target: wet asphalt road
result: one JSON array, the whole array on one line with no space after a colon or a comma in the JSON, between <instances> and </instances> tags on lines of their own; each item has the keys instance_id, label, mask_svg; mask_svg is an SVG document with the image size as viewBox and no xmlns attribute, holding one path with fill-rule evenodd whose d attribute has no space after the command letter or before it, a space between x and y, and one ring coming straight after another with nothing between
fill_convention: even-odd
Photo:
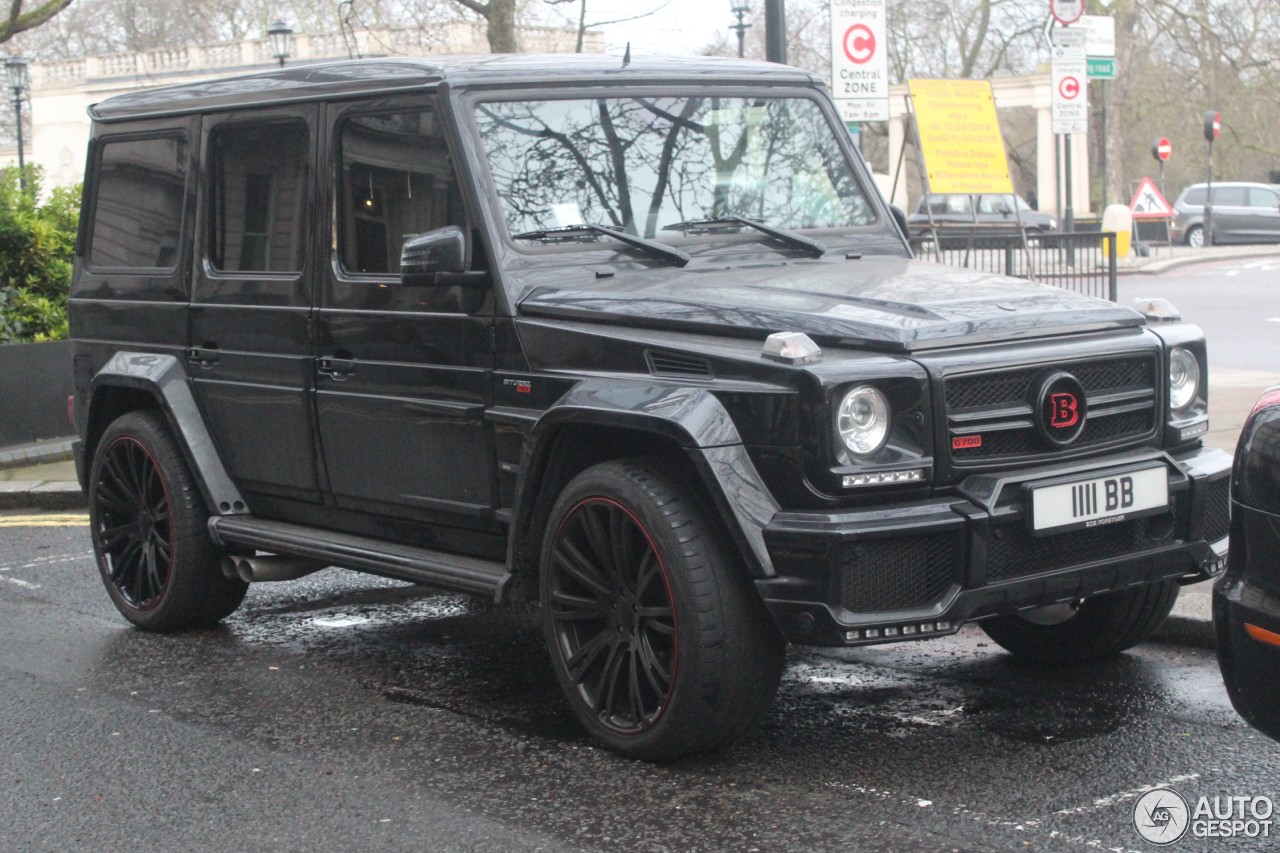
<instances>
[{"instance_id":1,"label":"wet asphalt road","mask_svg":"<svg viewBox=\"0 0 1280 853\"><path fill-rule=\"evenodd\" d=\"M573 725L552 681L533 608L500 609L467 598L333 570L297 582L254 586L244 606L218 630L157 637L130 629L112 609L96 575L83 522L37 527L0 514L0 850L620 849L657 850L1149 850L1132 825L1133 804L1143 787L1168 782L1185 796L1278 794L1280 747L1247 729L1227 704L1211 652L1148 644L1110 663L1049 672L1018 665L970 627L953 639L857 651L793 649L778 700L762 729L748 741L723 753L658 766L621 760L593 746ZM1268 850L1277 840L1187 840L1167 850Z\"/></svg>"}]
</instances>

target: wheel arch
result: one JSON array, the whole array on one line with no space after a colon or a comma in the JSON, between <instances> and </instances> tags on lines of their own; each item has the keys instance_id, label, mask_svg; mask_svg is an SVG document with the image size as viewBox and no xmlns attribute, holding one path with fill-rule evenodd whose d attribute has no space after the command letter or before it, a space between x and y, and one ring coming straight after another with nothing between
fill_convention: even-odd
<instances>
[{"instance_id":1,"label":"wheel arch","mask_svg":"<svg viewBox=\"0 0 1280 853\"><path fill-rule=\"evenodd\" d=\"M248 512L243 497L228 475L202 419L181 363L175 356L149 353L121 352L114 355L93 377L88 392L88 414L83 442L86 478L101 435L114 420L130 411L148 410L158 412L165 420L195 478L210 514L235 514Z\"/></svg>"},{"instance_id":2,"label":"wheel arch","mask_svg":"<svg viewBox=\"0 0 1280 853\"><path fill-rule=\"evenodd\" d=\"M508 558L518 591L536 589L538 566L545 530L555 498L577 473L609 460L658 455L678 470L696 491L740 555L751 577L769 577L775 573L763 539L763 528L779 508L755 468L727 412L713 395L702 389L627 386L630 393L615 385L582 383L541 416L527 437L517 485Z\"/></svg>"}]
</instances>

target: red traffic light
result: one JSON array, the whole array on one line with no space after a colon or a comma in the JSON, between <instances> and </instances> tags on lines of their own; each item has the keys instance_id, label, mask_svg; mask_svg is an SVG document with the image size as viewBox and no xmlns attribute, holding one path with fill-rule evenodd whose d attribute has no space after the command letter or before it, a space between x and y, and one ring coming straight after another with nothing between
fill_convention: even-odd
<instances>
[{"instance_id":1,"label":"red traffic light","mask_svg":"<svg viewBox=\"0 0 1280 853\"><path fill-rule=\"evenodd\" d=\"M1151 151L1154 158L1159 161L1166 162L1171 158L1172 152L1172 145L1169 139L1164 137L1154 139Z\"/></svg>"},{"instance_id":2,"label":"red traffic light","mask_svg":"<svg viewBox=\"0 0 1280 853\"><path fill-rule=\"evenodd\" d=\"M1217 139L1220 135L1221 123L1219 112L1209 111L1205 113L1204 124L1204 136L1206 140L1211 142Z\"/></svg>"}]
</instances>

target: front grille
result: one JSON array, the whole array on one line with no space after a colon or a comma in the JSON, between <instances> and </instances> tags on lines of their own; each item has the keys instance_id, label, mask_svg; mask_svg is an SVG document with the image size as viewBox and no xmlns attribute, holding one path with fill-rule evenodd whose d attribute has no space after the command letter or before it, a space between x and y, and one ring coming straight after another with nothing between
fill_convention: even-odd
<instances>
[{"instance_id":1,"label":"front grille","mask_svg":"<svg viewBox=\"0 0 1280 853\"><path fill-rule=\"evenodd\" d=\"M1024 366L951 377L945 381L944 392L948 424L947 449L955 466L999 461L1038 460L1075 449L1107 446L1145 439L1155 434L1158 425L1156 383L1158 372L1154 353L1138 353L1095 360ZM1035 378L1048 369L1065 371L1076 377L1086 391L1087 419L1080 437L1067 448L1056 447L1041 437L1034 423L1036 413L1031 399ZM981 436L976 446L952 447L953 438Z\"/></svg>"},{"instance_id":2,"label":"front grille","mask_svg":"<svg viewBox=\"0 0 1280 853\"><path fill-rule=\"evenodd\" d=\"M848 611L865 613L925 607L939 600L958 577L957 535L950 533L914 537L871 540L842 544L836 557L842 606Z\"/></svg>"},{"instance_id":3,"label":"front grille","mask_svg":"<svg viewBox=\"0 0 1280 853\"><path fill-rule=\"evenodd\" d=\"M1228 535L1230 524L1230 478L1224 477L1218 480L1208 484L1204 513L1203 536L1206 541L1213 542Z\"/></svg>"},{"instance_id":4,"label":"front grille","mask_svg":"<svg viewBox=\"0 0 1280 853\"><path fill-rule=\"evenodd\" d=\"M1011 524L993 528L988 548L987 581L997 582L1065 568L1078 564L1116 557L1173 543L1177 520L1183 516L1184 494L1172 495L1170 512L1163 514L1087 529L1036 538L1023 524Z\"/></svg>"}]
</instances>

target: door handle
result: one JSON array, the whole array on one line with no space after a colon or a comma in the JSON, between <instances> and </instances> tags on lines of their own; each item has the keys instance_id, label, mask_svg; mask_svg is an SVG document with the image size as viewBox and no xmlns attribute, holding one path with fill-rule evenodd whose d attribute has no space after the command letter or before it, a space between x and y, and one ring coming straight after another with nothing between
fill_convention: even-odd
<instances>
[{"instance_id":1,"label":"door handle","mask_svg":"<svg viewBox=\"0 0 1280 853\"><path fill-rule=\"evenodd\" d=\"M187 356L188 360L196 364L202 369L210 369L219 361L219 350L215 347L192 347L187 350Z\"/></svg>"},{"instance_id":2,"label":"door handle","mask_svg":"<svg viewBox=\"0 0 1280 853\"><path fill-rule=\"evenodd\" d=\"M335 356L326 356L318 360L317 372L322 375L327 376L336 381L345 381L354 371L354 360L350 358L343 358Z\"/></svg>"}]
</instances>

